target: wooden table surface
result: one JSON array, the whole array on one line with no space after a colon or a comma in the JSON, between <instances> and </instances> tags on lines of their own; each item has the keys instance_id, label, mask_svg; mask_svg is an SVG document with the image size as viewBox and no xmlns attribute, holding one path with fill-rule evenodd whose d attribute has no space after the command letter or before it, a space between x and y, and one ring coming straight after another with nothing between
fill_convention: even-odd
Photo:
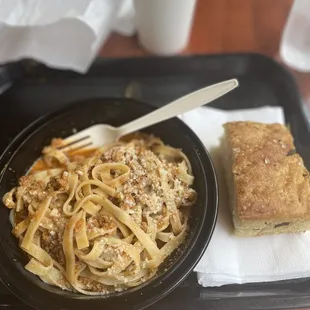
<instances>
[{"instance_id":1,"label":"wooden table surface","mask_svg":"<svg viewBox=\"0 0 310 310\"><path fill-rule=\"evenodd\" d=\"M264 54L280 61L278 54L281 36L289 11L294 0L197 0L197 7L190 41L187 48L183 52L183 54L211 54L241 52L256 52ZM150 54L144 50L138 45L136 37L124 37L120 35L113 34L107 42L100 52L100 56L109 57L125 57L138 56L146 57ZM310 107L310 73L300 73L290 70L296 78L305 103Z\"/></svg>"}]
</instances>

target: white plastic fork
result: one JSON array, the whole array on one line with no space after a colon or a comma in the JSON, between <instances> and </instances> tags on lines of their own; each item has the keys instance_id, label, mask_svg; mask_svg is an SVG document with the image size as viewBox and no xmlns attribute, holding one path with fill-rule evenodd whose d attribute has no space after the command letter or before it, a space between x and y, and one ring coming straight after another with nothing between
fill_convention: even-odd
<instances>
[{"instance_id":1,"label":"white plastic fork","mask_svg":"<svg viewBox=\"0 0 310 310\"><path fill-rule=\"evenodd\" d=\"M94 125L64 139L60 147L61 150L73 152L80 151L85 148L96 148L108 143L115 141L122 136L126 135L174 117L210 102L224 95L234 89L239 85L237 79L233 79L222 82L206 87L184 96L148 114L130 122L119 127L115 127L105 124Z\"/></svg>"}]
</instances>

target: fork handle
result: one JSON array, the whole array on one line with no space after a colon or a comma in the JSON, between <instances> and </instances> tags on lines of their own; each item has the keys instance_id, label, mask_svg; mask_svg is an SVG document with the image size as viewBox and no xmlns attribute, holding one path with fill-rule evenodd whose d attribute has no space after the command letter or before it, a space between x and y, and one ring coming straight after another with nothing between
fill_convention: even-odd
<instances>
[{"instance_id":1,"label":"fork handle","mask_svg":"<svg viewBox=\"0 0 310 310\"><path fill-rule=\"evenodd\" d=\"M122 136L142 129L174 117L198 107L208 103L220 97L234 89L239 85L237 79L233 79L215 84L201 89L180 98L167 105L152 112L135 120L121 126L117 128L117 132L118 136Z\"/></svg>"}]
</instances>

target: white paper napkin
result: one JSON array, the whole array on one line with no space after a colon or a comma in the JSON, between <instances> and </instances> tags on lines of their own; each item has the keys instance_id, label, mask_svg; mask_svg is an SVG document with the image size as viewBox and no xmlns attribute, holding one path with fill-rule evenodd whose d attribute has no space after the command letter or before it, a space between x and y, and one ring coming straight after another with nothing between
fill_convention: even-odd
<instances>
[{"instance_id":1,"label":"white paper napkin","mask_svg":"<svg viewBox=\"0 0 310 310\"><path fill-rule=\"evenodd\" d=\"M81 72L85 72L95 57L99 49L107 38L112 30L119 32L124 35L131 35L135 32L134 21L134 12L132 0L10 0L0 0L0 63L18 60L22 58L32 58L52 67L75 70Z\"/></svg>"},{"instance_id":2,"label":"white paper napkin","mask_svg":"<svg viewBox=\"0 0 310 310\"><path fill-rule=\"evenodd\" d=\"M210 152L213 158L219 180L220 197L219 216L212 239L203 257L196 267L198 282L203 286L219 286L227 284L273 281L297 278L310 276L310 232L297 234L289 234L248 238L235 237L232 233L232 222L227 203L226 186L219 158L212 150L219 146L219 139L223 134L222 124L229 121L256 121L266 123L284 123L283 110L279 107L265 107L263 108L226 112L210 108L200 108L182 115L181 119L193 129Z\"/></svg>"}]
</instances>

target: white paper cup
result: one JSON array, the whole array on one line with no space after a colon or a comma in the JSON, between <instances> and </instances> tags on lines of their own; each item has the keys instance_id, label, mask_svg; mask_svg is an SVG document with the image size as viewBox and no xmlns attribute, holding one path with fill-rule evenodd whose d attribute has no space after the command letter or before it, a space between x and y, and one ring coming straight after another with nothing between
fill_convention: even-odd
<instances>
[{"instance_id":1,"label":"white paper cup","mask_svg":"<svg viewBox=\"0 0 310 310\"><path fill-rule=\"evenodd\" d=\"M136 14L136 24L138 32L138 37L141 45L148 50L156 54L163 55L168 55L175 54L183 50L187 46L190 34L196 4L196 0L135 0L134 2Z\"/></svg>"}]
</instances>

